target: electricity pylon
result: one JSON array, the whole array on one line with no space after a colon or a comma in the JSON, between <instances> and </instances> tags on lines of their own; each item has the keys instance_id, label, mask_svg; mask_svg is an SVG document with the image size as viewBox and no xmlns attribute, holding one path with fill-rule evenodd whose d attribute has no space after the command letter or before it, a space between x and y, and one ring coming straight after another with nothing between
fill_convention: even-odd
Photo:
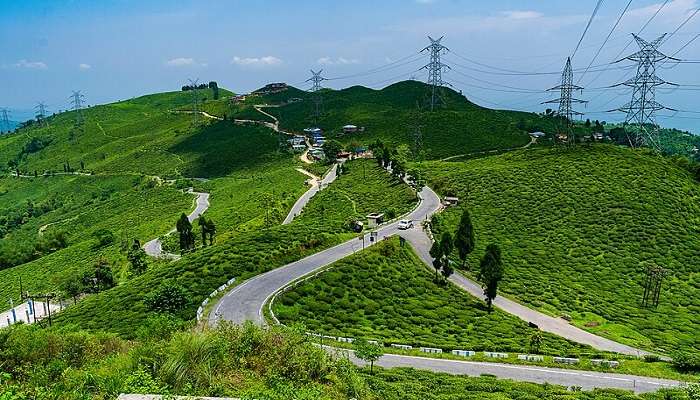
<instances>
[{"instance_id":1,"label":"electricity pylon","mask_svg":"<svg viewBox=\"0 0 700 400\"><path fill-rule=\"evenodd\" d=\"M311 69L312 77L306 80L306 82L311 82L312 84L310 91L312 94L312 99L314 103L314 113L313 115L314 123L317 124L320 117L322 104L322 99L320 91L322 89L321 82L327 79L321 76L323 71L322 69L316 72Z\"/></svg>"},{"instance_id":2,"label":"electricity pylon","mask_svg":"<svg viewBox=\"0 0 700 400\"><path fill-rule=\"evenodd\" d=\"M70 102L72 110L76 111L76 126L80 126L83 120L82 111L84 103L85 96L79 91L73 91L71 96L69 97L71 101Z\"/></svg>"},{"instance_id":3,"label":"electricity pylon","mask_svg":"<svg viewBox=\"0 0 700 400\"><path fill-rule=\"evenodd\" d=\"M36 113L35 117L39 123L45 126L48 126L48 122L46 120L47 114L46 110L47 106L43 102L39 102L35 107Z\"/></svg>"},{"instance_id":4,"label":"electricity pylon","mask_svg":"<svg viewBox=\"0 0 700 400\"><path fill-rule=\"evenodd\" d=\"M666 33L649 43L634 33L633 36L640 48L639 51L618 61L629 60L637 62L637 71L635 77L615 86L625 85L632 88L632 97L631 101L618 109L613 111L626 112L625 126L635 128L633 132L627 133L627 137L631 147L648 146L660 150L658 134L658 127L655 116L656 112L665 109L673 110L657 102L655 94L656 88L669 83L660 78L656 74L656 64L666 60L678 60L660 53L657 49L665 39Z\"/></svg>"},{"instance_id":5,"label":"electricity pylon","mask_svg":"<svg viewBox=\"0 0 700 400\"><path fill-rule=\"evenodd\" d=\"M570 56L567 60L562 76L560 84L547 90L550 91L560 91L560 97L555 99L544 102L543 104L554 103L558 103L559 107L557 113L559 120L559 126L558 139L566 142L567 144L572 145L576 143L573 127L573 117L583 113L573 110L573 103L584 104L588 102L572 97L575 91L582 91L583 88L573 83L573 73Z\"/></svg>"},{"instance_id":6,"label":"electricity pylon","mask_svg":"<svg viewBox=\"0 0 700 400\"><path fill-rule=\"evenodd\" d=\"M198 85L199 78L195 79L188 79L191 88L192 96L192 102L193 108L192 112L193 116L193 125L196 126L198 125L199 109Z\"/></svg>"},{"instance_id":7,"label":"electricity pylon","mask_svg":"<svg viewBox=\"0 0 700 400\"><path fill-rule=\"evenodd\" d=\"M442 73L450 68L449 66L441 62L441 55L449 51L448 48L441 44L441 40L445 37L443 36L437 39L427 36L431 43L420 52L429 51L430 53L430 62L421 68L428 70L428 84L432 86L431 103L431 111L433 111L439 99L438 89L445 85L445 83L442 78Z\"/></svg>"}]
</instances>

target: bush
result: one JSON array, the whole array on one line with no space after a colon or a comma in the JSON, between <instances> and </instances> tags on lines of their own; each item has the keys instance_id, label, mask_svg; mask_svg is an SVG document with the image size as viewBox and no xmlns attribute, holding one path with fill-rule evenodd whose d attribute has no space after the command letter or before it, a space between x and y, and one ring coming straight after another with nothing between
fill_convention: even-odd
<instances>
[{"instance_id":1,"label":"bush","mask_svg":"<svg viewBox=\"0 0 700 400\"><path fill-rule=\"evenodd\" d=\"M682 372L700 372L700 354L695 353L683 352L679 352L674 355L673 360L673 364L676 369Z\"/></svg>"},{"instance_id":2,"label":"bush","mask_svg":"<svg viewBox=\"0 0 700 400\"><path fill-rule=\"evenodd\" d=\"M187 306L190 300L184 288L176 283L169 281L165 281L158 289L146 296L144 302L148 308L154 311L174 313L181 310Z\"/></svg>"}]
</instances>

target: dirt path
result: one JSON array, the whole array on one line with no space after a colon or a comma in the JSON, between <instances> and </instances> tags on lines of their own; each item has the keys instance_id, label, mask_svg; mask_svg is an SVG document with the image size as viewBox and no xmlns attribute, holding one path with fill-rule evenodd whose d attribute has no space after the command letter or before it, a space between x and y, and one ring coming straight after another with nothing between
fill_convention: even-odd
<instances>
[{"instance_id":1,"label":"dirt path","mask_svg":"<svg viewBox=\"0 0 700 400\"><path fill-rule=\"evenodd\" d=\"M448 157L440 160L441 161L448 161L465 157L477 155L492 154L503 152L525 149L529 148L531 145L536 143L536 138L531 137L529 142L523 146L505 149L500 150L500 149L480 151L480 152L467 153Z\"/></svg>"}]
</instances>

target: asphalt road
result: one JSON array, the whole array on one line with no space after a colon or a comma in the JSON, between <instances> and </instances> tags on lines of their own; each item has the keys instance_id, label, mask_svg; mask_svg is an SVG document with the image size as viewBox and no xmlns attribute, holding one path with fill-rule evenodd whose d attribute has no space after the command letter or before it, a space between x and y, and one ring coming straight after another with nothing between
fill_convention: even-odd
<instances>
[{"instance_id":1,"label":"asphalt road","mask_svg":"<svg viewBox=\"0 0 700 400\"><path fill-rule=\"evenodd\" d=\"M485 374L493 375L499 378L538 383L546 383L568 387L579 386L585 390L597 388L613 388L633 391L637 393L653 392L663 388L676 387L681 383L677 381L611 373L521 365L441 359L390 354L385 354L374 365L386 368L406 367L437 372L443 372L458 375L478 376ZM326 347L329 351L348 356L356 365L367 365L362 361L357 359L351 351L335 349Z\"/></svg>"},{"instance_id":2,"label":"asphalt road","mask_svg":"<svg viewBox=\"0 0 700 400\"><path fill-rule=\"evenodd\" d=\"M219 318L239 323L250 320L263 325L262 308L269 298L290 282L363 249L363 238L357 238L346 242L287 265L255 277L237 286L224 296L216 306L209 319L210 323L215 323ZM440 208L440 201L436 194L428 188L424 188L419 194L422 200L419 205L408 217L417 222L424 219ZM378 240L398 233L398 221L377 229ZM365 234L364 238L365 248L370 245L370 234Z\"/></svg>"}]
</instances>

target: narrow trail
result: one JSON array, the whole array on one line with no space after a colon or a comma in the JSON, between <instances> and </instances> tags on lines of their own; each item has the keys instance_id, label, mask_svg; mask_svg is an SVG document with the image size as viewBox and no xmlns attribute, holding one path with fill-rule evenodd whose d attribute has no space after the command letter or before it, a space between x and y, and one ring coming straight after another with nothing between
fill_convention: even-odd
<instances>
[{"instance_id":1,"label":"narrow trail","mask_svg":"<svg viewBox=\"0 0 700 400\"><path fill-rule=\"evenodd\" d=\"M160 238L156 238L146 243L143 248L147 255L153 257L173 260L177 260L181 258L180 255L164 252ZM195 192L192 190L188 190L188 193L196 194L195 203L195 208L188 216L188 220L192 222L207 211L210 205L209 200L210 193L199 192ZM173 229L165 234L166 237L172 234L177 230Z\"/></svg>"},{"instance_id":2,"label":"narrow trail","mask_svg":"<svg viewBox=\"0 0 700 400\"><path fill-rule=\"evenodd\" d=\"M309 181L310 187L295 203L282 223L284 225L291 223L295 217L300 214L308 203L317 193L325 188L337 178L337 168L338 164L334 164L322 179L306 171L301 168L297 168L298 171L312 178Z\"/></svg>"}]
</instances>

